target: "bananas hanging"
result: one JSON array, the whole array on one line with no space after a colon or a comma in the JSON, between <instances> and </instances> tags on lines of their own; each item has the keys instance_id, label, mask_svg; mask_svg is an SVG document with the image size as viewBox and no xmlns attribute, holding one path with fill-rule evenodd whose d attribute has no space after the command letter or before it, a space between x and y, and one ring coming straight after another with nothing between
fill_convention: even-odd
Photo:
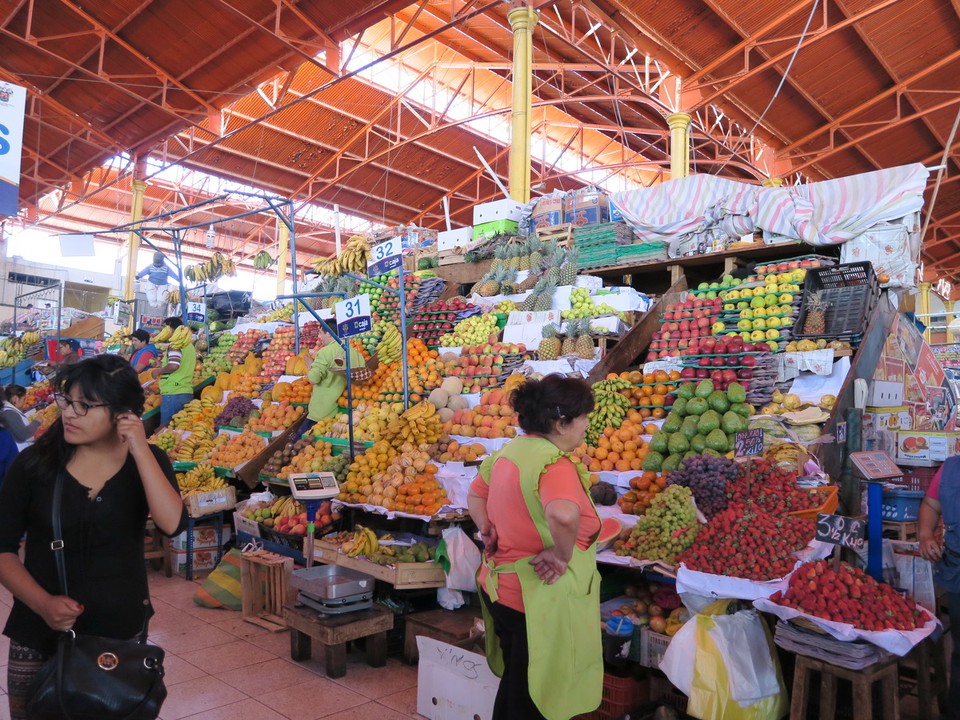
<instances>
[{"instance_id":1,"label":"bananas hanging","mask_svg":"<svg viewBox=\"0 0 960 720\"><path fill-rule=\"evenodd\" d=\"M194 282L214 281L224 276L234 276L236 273L236 268L234 260L217 250L207 262L187 267L184 272L187 278Z\"/></svg>"},{"instance_id":2,"label":"bananas hanging","mask_svg":"<svg viewBox=\"0 0 960 720\"><path fill-rule=\"evenodd\" d=\"M173 331L172 335L169 342L172 349L181 349L190 343L192 339L192 331L185 325L181 325Z\"/></svg>"},{"instance_id":3,"label":"bananas hanging","mask_svg":"<svg viewBox=\"0 0 960 720\"><path fill-rule=\"evenodd\" d=\"M254 270L261 270L266 269L273 265L275 260L266 250L261 250L254 256L253 263Z\"/></svg>"},{"instance_id":4,"label":"bananas hanging","mask_svg":"<svg viewBox=\"0 0 960 720\"><path fill-rule=\"evenodd\" d=\"M21 336L20 341L25 345L33 345L38 343L41 341L40 334L36 331L27 331Z\"/></svg>"},{"instance_id":5,"label":"bananas hanging","mask_svg":"<svg viewBox=\"0 0 960 720\"><path fill-rule=\"evenodd\" d=\"M370 252L370 244L365 236L355 235L350 238L347 243L341 250L340 254L335 257L325 258L314 262L314 271L321 276L337 276L344 273L365 274Z\"/></svg>"},{"instance_id":6,"label":"bananas hanging","mask_svg":"<svg viewBox=\"0 0 960 720\"><path fill-rule=\"evenodd\" d=\"M381 363L390 363L400 361L403 349L402 336L397 326L392 324L387 324L384 330L384 333L377 346L376 354L377 354Z\"/></svg>"},{"instance_id":7,"label":"bananas hanging","mask_svg":"<svg viewBox=\"0 0 960 720\"><path fill-rule=\"evenodd\" d=\"M160 343L169 341L173 334L173 330L168 325L164 325L151 339L152 343Z\"/></svg>"},{"instance_id":8,"label":"bananas hanging","mask_svg":"<svg viewBox=\"0 0 960 720\"><path fill-rule=\"evenodd\" d=\"M181 297L178 289L170 289L165 295L165 299L168 304L179 305Z\"/></svg>"}]
</instances>

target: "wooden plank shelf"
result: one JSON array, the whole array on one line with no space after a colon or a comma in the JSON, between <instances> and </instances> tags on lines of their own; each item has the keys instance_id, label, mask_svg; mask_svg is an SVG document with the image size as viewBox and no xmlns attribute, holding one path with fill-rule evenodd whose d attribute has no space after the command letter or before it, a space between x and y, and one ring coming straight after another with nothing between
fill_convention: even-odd
<instances>
[{"instance_id":1,"label":"wooden plank shelf","mask_svg":"<svg viewBox=\"0 0 960 720\"><path fill-rule=\"evenodd\" d=\"M445 585L446 577L441 566L433 562L397 563L390 566L379 565L360 557L350 557L342 552L334 545L317 540L314 544L314 560L321 563L337 565L356 570L393 585L396 590L439 588Z\"/></svg>"}]
</instances>

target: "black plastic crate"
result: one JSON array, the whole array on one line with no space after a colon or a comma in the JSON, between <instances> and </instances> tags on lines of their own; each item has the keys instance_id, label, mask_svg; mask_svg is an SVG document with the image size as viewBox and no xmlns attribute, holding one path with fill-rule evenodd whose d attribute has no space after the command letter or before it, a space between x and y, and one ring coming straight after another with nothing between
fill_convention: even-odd
<instances>
[{"instance_id":1,"label":"black plastic crate","mask_svg":"<svg viewBox=\"0 0 960 720\"><path fill-rule=\"evenodd\" d=\"M809 270L805 277L803 301L793 333L794 338L826 338L859 342L865 329L874 306L879 296L879 284L871 262L859 262ZM825 331L821 334L804 333L803 329L809 309L811 295L817 291L828 304L825 314Z\"/></svg>"}]
</instances>

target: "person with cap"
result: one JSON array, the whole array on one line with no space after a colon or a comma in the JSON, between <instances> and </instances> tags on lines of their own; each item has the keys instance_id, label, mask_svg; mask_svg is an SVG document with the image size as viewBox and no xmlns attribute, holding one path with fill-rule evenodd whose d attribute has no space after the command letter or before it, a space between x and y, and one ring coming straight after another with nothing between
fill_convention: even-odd
<instances>
[{"instance_id":1,"label":"person with cap","mask_svg":"<svg viewBox=\"0 0 960 720\"><path fill-rule=\"evenodd\" d=\"M166 293L169 278L179 282L179 276L166 265L163 253L157 251L153 257L153 263L139 272L136 276L137 279L147 278L147 282L141 284L149 305L157 307L164 303L163 299Z\"/></svg>"},{"instance_id":2,"label":"person with cap","mask_svg":"<svg viewBox=\"0 0 960 720\"><path fill-rule=\"evenodd\" d=\"M133 355L131 356L130 363L139 374L151 366L154 360L159 356L159 352L155 345L150 342L150 336L148 332L142 329L137 329L128 336L134 349Z\"/></svg>"}]
</instances>

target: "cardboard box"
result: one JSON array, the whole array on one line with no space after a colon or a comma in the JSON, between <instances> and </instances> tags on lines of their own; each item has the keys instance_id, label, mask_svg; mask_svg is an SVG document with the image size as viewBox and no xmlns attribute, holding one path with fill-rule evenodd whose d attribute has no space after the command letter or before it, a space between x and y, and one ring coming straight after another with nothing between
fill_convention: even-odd
<instances>
[{"instance_id":1,"label":"cardboard box","mask_svg":"<svg viewBox=\"0 0 960 720\"><path fill-rule=\"evenodd\" d=\"M564 215L564 222L578 227L595 224L609 222L610 218L609 200L607 194L597 188L587 188L568 195Z\"/></svg>"},{"instance_id":2,"label":"cardboard box","mask_svg":"<svg viewBox=\"0 0 960 720\"><path fill-rule=\"evenodd\" d=\"M929 561L919 556L919 543L885 540L883 545L889 544L893 551L894 562L898 577L897 581L893 583L895 587L905 590L913 600L931 612L936 613L936 594L933 578L933 566Z\"/></svg>"},{"instance_id":3,"label":"cardboard box","mask_svg":"<svg viewBox=\"0 0 960 720\"><path fill-rule=\"evenodd\" d=\"M195 527L192 532L193 538L194 550L218 547L216 529L210 525L203 525L205 526ZM187 545L187 532L185 531L175 537L170 539L170 545L177 550L186 551ZM231 538L231 532L230 528L225 526L222 532L222 542L225 543Z\"/></svg>"},{"instance_id":4,"label":"cardboard box","mask_svg":"<svg viewBox=\"0 0 960 720\"><path fill-rule=\"evenodd\" d=\"M243 532L257 538L261 537L261 535L259 523L254 520L245 517L239 512L233 512L233 523L238 533Z\"/></svg>"},{"instance_id":5,"label":"cardboard box","mask_svg":"<svg viewBox=\"0 0 960 720\"><path fill-rule=\"evenodd\" d=\"M417 636L419 656L417 699L417 712L431 720L490 720L500 680L491 672L484 656L427 637Z\"/></svg>"},{"instance_id":6,"label":"cardboard box","mask_svg":"<svg viewBox=\"0 0 960 720\"><path fill-rule=\"evenodd\" d=\"M193 572L211 570L216 567L216 560L218 553L218 548L206 548L193 551ZM178 550L170 546L170 556L172 569L179 574L186 574L187 568L187 554L185 550Z\"/></svg>"},{"instance_id":7,"label":"cardboard box","mask_svg":"<svg viewBox=\"0 0 960 720\"><path fill-rule=\"evenodd\" d=\"M916 464L922 465L933 462L943 462L949 457L958 453L958 439L960 435L956 432L936 432L902 431L898 433L897 453L895 461L899 464L909 465Z\"/></svg>"},{"instance_id":8,"label":"cardboard box","mask_svg":"<svg viewBox=\"0 0 960 720\"><path fill-rule=\"evenodd\" d=\"M874 380L870 389L870 394L867 401L867 406L879 408L898 407L903 405L904 393L904 388L903 383Z\"/></svg>"},{"instance_id":9,"label":"cardboard box","mask_svg":"<svg viewBox=\"0 0 960 720\"><path fill-rule=\"evenodd\" d=\"M498 220L476 225L473 229L473 240L487 239L499 234L506 234L517 233L519 226L519 222L511 220Z\"/></svg>"},{"instance_id":10,"label":"cardboard box","mask_svg":"<svg viewBox=\"0 0 960 720\"><path fill-rule=\"evenodd\" d=\"M524 207L524 204L511 199L503 199L485 203L481 203L474 206L473 211L473 224L477 225L500 220L510 220L516 222L520 221Z\"/></svg>"},{"instance_id":11,"label":"cardboard box","mask_svg":"<svg viewBox=\"0 0 960 720\"><path fill-rule=\"evenodd\" d=\"M237 505L235 487L229 486L221 489L185 496L183 500L189 516L195 518L226 510L230 510Z\"/></svg>"},{"instance_id":12,"label":"cardboard box","mask_svg":"<svg viewBox=\"0 0 960 720\"><path fill-rule=\"evenodd\" d=\"M470 226L446 231L442 231L438 234L437 245L437 249L441 252L466 247L473 240L473 230Z\"/></svg>"},{"instance_id":13,"label":"cardboard box","mask_svg":"<svg viewBox=\"0 0 960 720\"><path fill-rule=\"evenodd\" d=\"M548 197L540 199L533 209L531 220L534 230L559 225L563 222L565 204L563 197Z\"/></svg>"}]
</instances>

